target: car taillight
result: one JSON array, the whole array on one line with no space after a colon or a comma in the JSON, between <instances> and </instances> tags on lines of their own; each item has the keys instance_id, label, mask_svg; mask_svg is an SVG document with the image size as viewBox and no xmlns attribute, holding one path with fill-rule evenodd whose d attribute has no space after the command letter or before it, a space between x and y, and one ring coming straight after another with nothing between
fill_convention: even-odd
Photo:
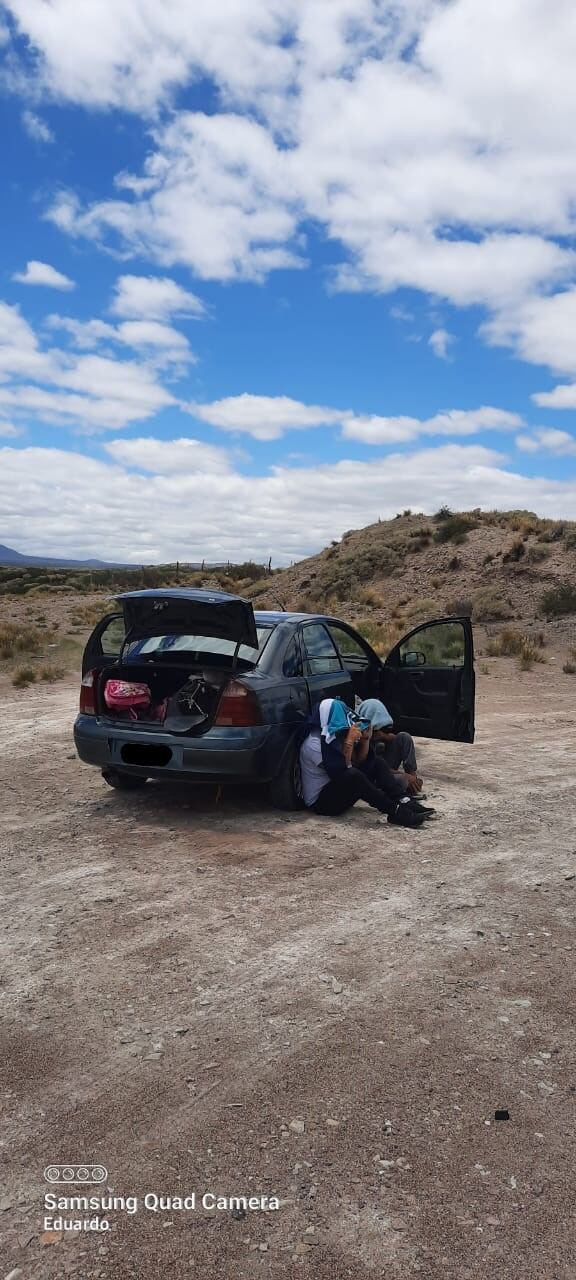
<instances>
[{"instance_id":1,"label":"car taillight","mask_svg":"<svg viewBox=\"0 0 576 1280\"><path fill-rule=\"evenodd\" d=\"M96 675L96 671L89 671L82 678L80 689L80 713L85 714L95 714L95 699L94 680Z\"/></svg>"},{"instance_id":2,"label":"car taillight","mask_svg":"<svg viewBox=\"0 0 576 1280\"><path fill-rule=\"evenodd\" d=\"M257 695L247 686L236 680L231 680L223 689L214 724L221 726L249 726L262 724L262 717Z\"/></svg>"}]
</instances>

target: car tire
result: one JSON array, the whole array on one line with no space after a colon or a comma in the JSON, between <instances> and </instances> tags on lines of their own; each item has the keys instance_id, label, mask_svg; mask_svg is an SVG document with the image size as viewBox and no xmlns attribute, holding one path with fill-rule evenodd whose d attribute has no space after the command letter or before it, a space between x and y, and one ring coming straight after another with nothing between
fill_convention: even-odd
<instances>
[{"instance_id":1,"label":"car tire","mask_svg":"<svg viewBox=\"0 0 576 1280\"><path fill-rule=\"evenodd\" d=\"M139 775L132 774L122 771L114 769L103 769L102 776L105 782L113 788L125 791L139 790L146 785L147 778Z\"/></svg>"},{"instance_id":2,"label":"car tire","mask_svg":"<svg viewBox=\"0 0 576 1280\"><path fill-rule=\"evenodd\" d=\"M294 811L305 808L302 792L299 753L297 747L292 747L288 753L280 773L269 783L269 795L274 806L280 809Z\"/></svg>"}]
</instances>

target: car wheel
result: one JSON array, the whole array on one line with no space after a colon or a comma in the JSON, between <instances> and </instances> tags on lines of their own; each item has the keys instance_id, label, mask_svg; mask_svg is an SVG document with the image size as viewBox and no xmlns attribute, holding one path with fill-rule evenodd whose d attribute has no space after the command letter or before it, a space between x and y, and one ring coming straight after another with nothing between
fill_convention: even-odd
<instances>
[{"instance_id":1,"label":"car wheel","mask_svg":"<svg viewBox=\"0 0 576 1280\"><path fill-rule=\"evenodd\" d=\"M126 791L139 790L146 784L148 778L138 775L132 774L118 770L112 769L103 769L102 776L106 783L113 788Z\"/></svg>"},{"instance_id":2,"label":"car wheel","mask_svg":"<svg viewBox=\"0 0 576 1280\"><path fill-rule=\"evenodd\" d=\"M294 746L288 754L281 772L269 783L269 792L271 800L275 807L285 810L299 810L304 807L299 756L299 752Z\"/></svg>"}]
</instances>

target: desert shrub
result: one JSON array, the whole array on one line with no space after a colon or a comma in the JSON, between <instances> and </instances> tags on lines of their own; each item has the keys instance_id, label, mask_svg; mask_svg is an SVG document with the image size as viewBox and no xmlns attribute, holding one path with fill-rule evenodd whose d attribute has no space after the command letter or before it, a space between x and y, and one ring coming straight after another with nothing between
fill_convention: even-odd
<instances>
[{"instance_id":1,"label":"desert shrub","mask_svg":"<svg viewBox=\"0 0 576 1280\"><path fill-rule=\"evenodd\" d=\"M484 556L482 563L484 567L489 564L493 562L495 557L493 553L489 553Z\"/></svg>"},{"instance_id":2,"label":"desert shrub","mask_svg":"<svg viewBox=\"0 0 576 1280\"><path fill-rule=\"evenodd\" d=\"M448 569L452 571L458 570L462 565L462 561L459 556L455 555L450 560L448 563Z\"/></svg>"},{"instance_id":3,"label":"desert shrub","mask_svg":"<svg viewBox=\"0 0 576 1280\"><path fill-rule=\"evenodd\" d=\"M435 523L440 523L453 518L453 513L447 505L443 505L432 517Z\"/></svg>"},{"instance_id":4,"label":"desert shrub","mask_svg":"<svg viewBox=\"0 0 576 1280\"><path fill-rule=\"evenodd\" d=\"M504 620L511 617L511 611L509 603L500 591L494 588L484 588L475 593L473 603L473 616L479 621L495 621Z\"/></svg>"},{"instance_id":5,"label":"desert shrub","mask_svg":"<svg viewBox=\"0 0 576 1280\"><path fill-rule=\"evenodd\" d=\"M21 666L15 670L12 676L12 684L16 687L24 687L36 680L36 672L34 668L30 666Z\"/></svg>"},{"instance_id":6,"label":"desert shrub","mask_svg":"<svg viewBox=\"0 0 576 1280\"><path fill-rule=\"evenodd\" d=\"M533 643L531 639L524 637L517 658L517 663L521 670L530 670L535 662L543 662L546 660L539 646Z\"/></svg>"},{"instance_id":7,"label":"desert shrub","mask_svg":"<svg viewBox=\"0 0 576 1280\"><path fill-rule=\"evenodd\" d=\"M570 528L565 534L564 538L565 544L568 549L576 549L576 528Z\"/></svg>"},{"instance_id":8,"label":"desert shrub","mask_svg":"<svg viewBox=\"0 0 576 1280\"><path fill-rule=\"evenodd\" d=\"M0 660L9 660L20 654L37 652L41 642L40 634L36 628L25 625L2 623L0 627Z\"/></svg>"},{"instance_id":9,"label":"desert shrub","mask_svg":"<svg viewBox=\"0 0 576 1280\"><path fill-rule=\"evenodd\" d=\"M448 516L439 523L434 536L436 542L442 544L450 542L459 545L465 543L471 529L475 527L474 523L469 517L457 514Z\"/></svg>"},{"instance_id":10,"label":"desert shrub","mask_svg":"<svg viewBox=\"0 0 576 1280\"><path fill-rule=\"evenodd\" d=\"M550 556L550 551L547 545L538 543L527 547L525 559L527 563L539 563L546 559Z\"/></svg>"},{"instance_id":11,"label":"desert shrub","mask_svg":"<svg viewBox=\"0 0 576 1280\"><path fill-rule=\"evenodd\" d=\"M381 625L374 618L364 618L356 622L356 629L375 649L380 641Z\"/></svg>"},{"instance_id":12,"label":"desert shrub","mask_svg":"<svg viewBox=\"0 0 576 1280\"><path fill-rule=\"evenodd\" d=\"M262 577L267 570L268 566L249 560L238 564L234 564L230 566L230 570L236 578L248 579L252 581L255 581Z\"/></svg>"},{"instance_id":13,"label":"desert shrub","mask_svg":"<svg viewBox=\"0 0 576 1280\"><path fill-rule=\"evenodd\" d=\"M445 604L444 609L446 616L457 617L471 617L473 613L473 602L468 599L461 599L457 598L449 601Z\"/></svg>"},{"instance_id":14,"label":"desert shrub","mask_svg":"<svg viewBox=\"0 0 576 1280\"><path fill-rule=\"evenodd\" d=\"M313 614L318 613L323 613L325 610L325 602L323 598L317 595L307 594L298 597L294 607L297 612L309 613Z\"/></svg>"},{"instance_id":15,"label":"desert shrub","mask_svg":"<svg viewBox=\"0 0 576 1280\"><path fill-rule=\"evenodd\" d=\"M520 538L517 538L503 555L503 563L512 563L517 562L525 556L526 548L524 541Z\"/></svg>"},{"instance_id":16,"label":"desert shrub","mask_svg":"<svg viewBox=\"0 0 576 1280\"><path fill-rule=\"evenodd\" d=\"M486 653L490 656L497 656L516 657L523 669L527 669L535 662L546 662L541 646L534 642L532 638L526 636L514 628L504 628L497 637L493 637L488 644Z\"/></svg>"},{"instance_id":17,"label":"desert shrub","mask_svg":"<svg viewBox=\"0 0 576 1280\"><path fill-rule=\"evenodd\" d=\"M356 629L380 655L386 655L402 637L404 630L403 625L393 620L386 623L380 623L372 618L366 618L356 622Z\"/></svg>"},{"instance_id":18,"label":"desert shrub","mask_svg":"<svg viewBox=\"0 0 576 1280\"><path fill-rule=\"evenodd\" d=\"M547 589L541 597L541 609L546 617L561 617L576 613L576 585L569 582L564 582L555 587Z\"/></svg>"},{"instance_id":19,"label":"desert shrub","mask_svg":"<svg viewBox=\"0 0 576 1280\"><path fill-rule=\"evenodd\" d=\"M374 587L368 586L364 586L359 589L357 593L357 598L359 602L365 605L373 607L380 607L384 604L382 596Z\"/></svg>"},{"instance_id":20,"label":"desert shrub","mask_svg":"<svg viewBox=\"0 0 576 1280\"><path fill-rule=\"evenodd\" d=\"M41 667L38 674L40 679L51 683L63 678L65 674L64 669L56 665L47 663Z\"/></svg>"},{"instance_id":21,"label":"desert shrub","mask_svg":"<svg viewBox=\"0 0 576 1280\"><path fill-rule=\"evenodd\" d=\"M566 661L563 666L562 669L565 674L573 675L576 674L576 663L571 661Z\"/></svg>"},{"instance_id":22,"label":"desert shrub","mask_svg":"<svg viewBox=\"0 0 576 1280\"><path fill-rule=\"evenodd\" d=\"M564 522L551 521L543 530L541 534L542 539L547 542L555 542L565 537L566 533L566 526Z\"/></svg>"}]
</instances>

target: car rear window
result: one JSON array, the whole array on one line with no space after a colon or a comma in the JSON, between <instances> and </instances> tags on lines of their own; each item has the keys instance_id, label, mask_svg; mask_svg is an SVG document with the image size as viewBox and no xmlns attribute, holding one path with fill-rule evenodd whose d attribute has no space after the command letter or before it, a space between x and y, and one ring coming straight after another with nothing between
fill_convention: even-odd
<instances>
[{"instance_id":1,"label":"car rear window","mask_svg":"<svg viewBox=\"0 0 576 1280\"><path fill-rule=\"evenodd\" d=\"M220 656L233 657L236 647L235 643L231 640L201 635L161 635L133 641L127 647L124 654L124 660L133 661L145 656L156 655L160 661L164 655L180 652L205 654L209 656ZM272 627L257 626L258 649L245 645L241 645L238 652L239 658L256 665L271 635Z\"/></svg>"}]
</instances>

